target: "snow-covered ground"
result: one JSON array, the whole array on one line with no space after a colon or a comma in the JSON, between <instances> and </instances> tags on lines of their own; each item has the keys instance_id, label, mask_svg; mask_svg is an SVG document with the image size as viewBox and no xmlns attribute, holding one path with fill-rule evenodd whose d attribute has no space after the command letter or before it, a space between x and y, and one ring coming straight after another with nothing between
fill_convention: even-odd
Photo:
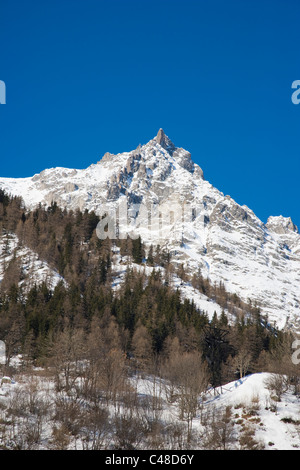
<instances>
[{"instance_id":1,"label":"snow-covered ground","mask_svg":"<svg viewBox=\"0 0 300 470\"><path fill-rule=\"evenodd\" d=\"M280 401L276 401L272 393L266 385L272 374L267 373L257 373L224 385L221 389L206 393L202 409L198 411L197 416L193 419L192 428L197 436L204 436L210 432L210 424L204 422L203 417L206 413L219 411L224 413L226 408L231 407L231 414L230 421L232 428L232 439L225 444L227 449L242 450L241 439L245 432L250 433L251 437L257 446L258 450L300 450L300 400L291 389L284 393ZM160 417L166 427L171 424L184 425L179 416L179 411L175 402L171 404L166 400L164 383L152 377L143 377L139 375L131 379L132 386L137 390L139 396L144 400L148 400L148 411L151 415L152 399L154 395L161 400L162 405L159 411ZM20 381L11 380L7 376L0 386L0 402L2 416L7 404L12 403L13 396L20 396L20 390L31 394L34 386L39 388L40 397L45 396L45 401L53 407L55 392L53 384L49 379L43 381L38 375L40 370L36 370L37 378L20 377ZM46 446L52 430L50 420L43 427L43 437L41 447ZM203 439L200 437L195 440L193 449L206 450L203 446ZM113 436L110 437L108 448L113 448ZM70 440L70 449L74 448L74 443ZM80 445L78 441L75 448L80 449Z\"/></svg>"},{"instance_id":2,"label":"snow-covered ground","mask_svg":"<svg viewBox=\"0 0 300 470\"><path fill-rule=\"evenodd\" d=\"M290 389L282 396L281 401L275 400L274 393L270 392L266 385L271 374L267 373L257 373L245 377L239 380L230 383L222 387L222 393L216 397L213 397L206 402L206 407L213 404L217 407L224 407L228 405L233 407L236 422L240 422L240 426L246 423L250 424L255 431L255 438L263 443L265 449L282 450L287 450L300 449L300 399Z\"/></svg>"},{"instance_id":3,"label":"snow-covered ground","mask_svg":"<svg viewBox=\"0 0 300 470\"><path fill-rule=\"evenodd\" d=\"M300 397L295 395L291 389L284 393L279 402L275 398L274 393L269 389L267 383L273 374L267 373L257 373L229 383L215 390L211 390L206 393L202 410L198 412L198 416L193 419L192 428L202 434L206 432L203 420L199 417L213 410L223 413L227 407L231 407L234 441L227 447L237 450L241 449L240 439L246 430L250 431L260 450L295 450L300 449ZM140 379L138 383L139 394L149 394L153 388L151 379L144 380ZM166 420L170 417L178 416L176 412L176 406L171 405L165 409Z\"/></svg>"}]
</instances>

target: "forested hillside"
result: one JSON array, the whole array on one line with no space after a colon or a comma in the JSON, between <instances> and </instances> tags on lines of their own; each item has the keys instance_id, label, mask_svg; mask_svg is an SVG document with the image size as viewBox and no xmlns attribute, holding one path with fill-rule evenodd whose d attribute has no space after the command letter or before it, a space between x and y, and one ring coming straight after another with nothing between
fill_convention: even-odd
<instances>
[{"instance_id":1,"label":"forested hillside","mask_svg":"<svg viewBox=\"0 0 300 470\"><path fill-rule=\"evenodd\" d=\"M197 352L208 365L214 386L233 379L240 368L245 372L262 370L273 357L278 347L288 339L288 335L269 326L267 320L262 318L258 309L251 305L251 299L246 305L236 295L228 294L223 286L212 285L198 273L189 279L183 269L177 268L177 274L186 282L190 281L193 286L218 302L224 308L222 315L209 320L205 312L198 310L192 300L182 300L178 291L169 286L170 270L170 257L158 247L151 247L147 252L140 238L115 241L97 239L96 230L99 219L94 213L69 212L61 210L56 204L27 212L19 198L11 198L2 191L0 195L1 234L16 233L20 244L28 246L61 275L64 280L52 291L46 284L36 285L25 295L19 284L22 274L18 268L18 259L13 259L7 269L8 283L5 277L1 284L1 314L0 333L11 354L22 352L25 347L27 356L38 362L46 360L52 345L63 331L80 331L85 338L93 331L92 324L113 325L118 340L116 344L125 357L133 357L138 361L166 360L170 346L176 343L179 349L187 353ZM127 265L127 274L122 285L117 291L113 289L114 273L111 265L117 256L119 262ZM135 266L152 266L150 275ZM235 315L235 321L229 323L225 310ZM240 365L243 356L247 356L246 364Z\"/></svg>"},{"instance_id":2,"label":"forested hillside","mask_svg":"<svg viewBox=\"0 0 300 470\"><path fill-rule=\"evenodd\" d=\"M289 383L298 395L298 373L291 361L292 336L271 326L250 301L246 304L236 295L228 294L223 285L213 285L199 273L189 276L181 266L173 267L169 253L156 246L146 247L140 238L114 241L97 239L96 230L99 219L94 213L63 211L55 204L28 212L20 198L10 197L0 190L0 229L4 244L11 237L17 237L19 245L29 247L62 278L53 289L46 281L40 282L23 272L17 249L5 269L0 286L0 337L6 347L6 361L1 365L3 378L22 372L28 378L38 366L56 388L51 407L38 397L44 386L34 379L24 396L17 394L2 412L1 443L2 448L41 448L42 424L51 415L52 426L48 432L46 448L66 448L80 437L83 448L107 448L107 436L120 449L152 446L185 448L193 445L193 420L200 411L206 392L251 373L265 371L287 374ZM193 299L183 298L171 279L176 275L184 285L189 285L215 302L223 309L221 314L210 317L195 305ZM139 377L151 377L151 402L147 401L147 411L132 384ZM161 415L163 402L177 407L179 421L166 426ZM214 427L219 418L228 424L229 417L224 410L222 417L200 415L204 425ZM241 448L258 448L259 443L247 439ZM118 274L121 268L126 273L121 282ZM216 446L215 437L205 448ZM14 366L16 356L19 360L18 373Z\"/></svg>"}]
</instances>

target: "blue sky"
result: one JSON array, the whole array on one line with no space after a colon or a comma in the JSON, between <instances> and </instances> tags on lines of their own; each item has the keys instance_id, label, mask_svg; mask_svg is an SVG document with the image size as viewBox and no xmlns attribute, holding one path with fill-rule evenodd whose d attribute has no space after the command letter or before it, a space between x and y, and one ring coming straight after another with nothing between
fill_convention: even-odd
<instances>
[{"instance_id":1,"label":"blue sky","mask_svg":"<svg viewBox=\"0 0 300 470\"><path fill-rule=\"evenodd\" d=\"M106 151L113 153L131 150L153 138L161 126L176 145L190 151L194 161L202 167L205 178L226 194L230 194L238 203L247 205L265 222L269 215L289 215L300 228L299 197L300 153L299 146L300 124L300 107L291 103L292 82L300 79L300 2L296 0L82 0L0 0L0 79L6 83L6 105L0 105L0 176L18 177L31 176L46 168L58 166L83 168L98 161Z\"/></svg>"}]
</instances>

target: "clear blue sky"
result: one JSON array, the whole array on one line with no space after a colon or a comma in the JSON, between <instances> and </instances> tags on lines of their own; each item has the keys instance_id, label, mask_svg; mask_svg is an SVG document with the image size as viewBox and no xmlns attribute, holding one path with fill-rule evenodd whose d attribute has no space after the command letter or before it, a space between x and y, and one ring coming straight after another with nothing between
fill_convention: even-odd
<instances>
[{"instance_id":1,"label":"clear blue sky","mask_svg":"<svg viewBox=\"0 0 300 470\"><path fill-rule=\"evenodd\" d=\"M131 150L153 138L161 126L177 146L187 148L192 154L192 158L203 168L205 177L220 190L232 196L238 203L248 205L265 222L269 214L290 216L300 228L299 197L300 153L300 107L291 103L292 81L300 79L300 0L35 0L0 0L0 80L5 81L7 89L7 105L0 105L0 175L13 177L30 176L46 168L57 166L83 168L98 161L106 151L113 153Z\"/></svg>"}]
</instances>

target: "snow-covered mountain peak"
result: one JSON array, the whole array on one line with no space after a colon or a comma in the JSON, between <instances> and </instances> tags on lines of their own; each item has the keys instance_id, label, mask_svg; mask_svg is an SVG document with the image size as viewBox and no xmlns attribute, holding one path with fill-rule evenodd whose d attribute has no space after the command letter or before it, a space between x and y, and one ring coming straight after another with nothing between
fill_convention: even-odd
<instances>
[{"instance_id":1,"label":"snow-covered mountain peak","mask_svg":"<svg viewBox=\"0 0 300 470\"><path fill-rule=\"evenodd\" d=\"M281 216L270 216L267 221L266 226L271 230L276 233L281 234L287 234L293 232L295 233L299 233L298 227L294 224L290 217L284 217L280 215Z\"/></svg>"},{"instance_id":2,"label":"snow-covered mountain peak","mask_svg":"<svg viewBox=\"0 0 300 470\"><path fill-rule=\"evenodd\" d=\"M237 204L230 196L226 196L204 179L202 169L191 159L191 155L187 150L175 146L163 130L159 129L157 136L144 145L140 145L134 150L117 154L106 153L101 160L85 169L54 168L45 170L31 178L16 179L12 178L0 178L0 187L10 194L22 196L28 209L32 209L40 203L47 206L54 202L63 208L93 211L102 216L104 207L115 209L121 202L125 202L130 213L143 213L138 207L150 209L148 216L141 219L144 224L137 225L138 215L128 216L133 223L133 231L141 236L146 245L159 245L168 250L175 265L184 264L190 274L200 271L213 282L223 282L227 290L237 294L245 300L251 299L274 321L283 326L289 325L300 329L300 301L299 294L300 272L300 236L297 228L289 217L270 217L265 225L247 206ZM167 209L167 222L161 218L156 225L152 223L152 211L158 215Z\"/></svg>"},{"instance_id":3,"label":"snow-covered mountain peak","mask_svg":"<svg viewBox=\"0 0 300 470\"><path fill-rule=\"evenodd\" d=\"M156 142L162 147L166 150L172 155L173 151L175 150L175 146L171 140L169 138L164 132L162 128L160 128L156 137L155 138Z\"/></svg>"}]
</instances>

